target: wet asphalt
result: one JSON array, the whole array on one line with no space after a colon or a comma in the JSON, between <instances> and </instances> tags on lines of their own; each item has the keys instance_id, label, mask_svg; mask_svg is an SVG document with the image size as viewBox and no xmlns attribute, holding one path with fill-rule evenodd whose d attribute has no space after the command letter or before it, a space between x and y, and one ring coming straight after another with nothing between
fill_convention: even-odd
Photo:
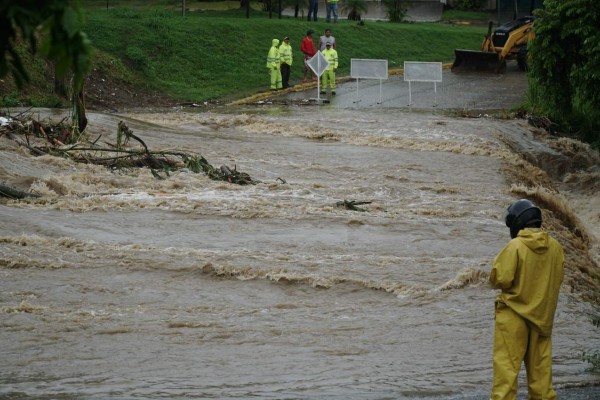
<instances>
[{"instance_id":1,"label":"wet asphalt","mask_svg":"<svg viewBox=\"0 0 600 400\"><path fill-rule=\"evenodd\" d=\"M323 96L316 85L301 84L278 93L273 93L267 101L281 101L302 104L311 104L336 108L395 108L427 110L462 110L470 112L490 112L510 109L519 105L525 99L527 86L527 74L519 70L516 63L509 63L504 74L473 72L452 73L448 67L443 69L441 82L406 82L403 73L391 75L385 80L339 78L334 96L329 89Z\"/></svg>"}]
</instances>

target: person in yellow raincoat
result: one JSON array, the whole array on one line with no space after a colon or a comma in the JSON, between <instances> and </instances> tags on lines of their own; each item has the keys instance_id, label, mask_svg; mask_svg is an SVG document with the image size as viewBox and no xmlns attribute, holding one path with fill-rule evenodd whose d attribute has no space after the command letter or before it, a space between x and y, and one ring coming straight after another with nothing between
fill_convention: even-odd
<instances>
[{"instance_id":1,"label":"person in yellow raincoat","mask_svg":"<svg viewBox=\"0 0 600 400\"><path fill-rule=\"evenodd\" d=\"M505 215L505 223L509 227L512 240L501 250L494 260L489 279L492 285L501 291L495 302L495 332L494 339L492 400L512 400L517 398L518 376L523 361L526 369L529 399L552 400L557 398L552 386L552 347L551 338L555 312L557 305L560 287L564 276L564 254L561 245L545 231L541 229L542 219L541 210L528 200L518 200L509 206Z\"/></svg>"},{"instance_id":2,"label":"person in yellow raincoat","mask_svg":"<svg viewBox=\"0 0 600 400\"><path fill-rule=\"evenodd\" d=\"M290 43L289 37L285 37L282 44L279 46L280 62L280 67L282 79L282 86L284 89L294 86L289 84L291 69L293 58L292 48L289 43Z\"/></svg>"},{"instance_id":3,"label":"person in yellow raincoat","mask_svg":"<svg viewBox=\"0 0 600 400\"><path fill-rule=\"evenodd\" d=\"M323 73L322 78L322 86L320 94L326 94L327 84L329 81L329 86L331 90L331 94L334 95L336 94L335 89L335 77L338 66L338 55L336 50L332 48L332 44L329 40L326 44L326 49L322 53L325 58L329 63L329 65Z\"/></svg>"},{"instance_id":4,"label":"person in yellow raincoat","mask_svg":"<svg viewBox=\"0 0 600 400\"><path fill-rule=\"evenodd\" d=\"M279 39L272 39L272 45L268 53L266 66L270 72L270 90L277 90L282 88L282 79L280 67L280 56L278 48L279 43Z\"/></svg>"}]
</instances>

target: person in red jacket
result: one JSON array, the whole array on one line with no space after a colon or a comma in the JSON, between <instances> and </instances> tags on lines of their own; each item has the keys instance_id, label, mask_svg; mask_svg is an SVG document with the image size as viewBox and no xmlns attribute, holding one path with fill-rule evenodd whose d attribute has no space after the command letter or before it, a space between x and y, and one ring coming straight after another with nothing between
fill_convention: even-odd
<instances>
[{"instance_id":1,"label":"person in red jacket","mask_svg":"<svg viewBox=\"0 0 600 400\"><path fill-rule=\"evenodd\" d=\"M315 46L311 35L315 32L311 29L307 31L306 37L302 40L301 44L300 49L304 55L304 78L303 82L306 83L307 81L307 72L311 71L312 81L314 82L317 80L310 68L307 64L307 61L313 57L316 53Z\"/></svg>"}]
</instances>

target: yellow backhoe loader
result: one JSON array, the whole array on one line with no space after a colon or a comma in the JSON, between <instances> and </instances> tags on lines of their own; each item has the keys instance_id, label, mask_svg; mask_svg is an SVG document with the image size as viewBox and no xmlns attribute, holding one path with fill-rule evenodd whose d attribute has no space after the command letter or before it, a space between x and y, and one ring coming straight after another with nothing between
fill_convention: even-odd
<instances>
[{"instance_id":1,"label":"yellow backhoe loader","mask_svg":"<svg viewBox=\"0 0 600 400\"><path fill-rule=\"evenodd\" d=\"M493 22L489 21L488 32L484 39L479 51L455 49L455 60L451 69L454 72L469 70L482 71L489 71L497 73L503 73L506 68L506 60L516 60L520 69L525 71L528 69L527 64L527 43L535 37L533 29L533 25L535 17L531 16L527 16L513 20L500 26L492 33Z\"/></svg>"}]
</instances>

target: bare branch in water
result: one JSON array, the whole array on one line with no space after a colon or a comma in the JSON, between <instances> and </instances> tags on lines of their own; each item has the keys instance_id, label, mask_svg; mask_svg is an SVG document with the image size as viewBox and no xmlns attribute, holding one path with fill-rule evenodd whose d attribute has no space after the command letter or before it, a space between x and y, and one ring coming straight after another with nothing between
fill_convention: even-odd
<instances>
[{"instance_id":1,"label":"bare branch in water","mask_svg":"<svg viewBox=\"0 0 600 400\"><path fill-rule=\"evenodd\" d=\"M118 122L117 139L117 144L106 143L107 147L98 146L99 137L92 141L85 141L80 138L77 142L65 145L70 128L64 125L64 120L54 125L44 124L28 116L20 116L16 117L9 117L7 123L0 126L0 136L5 135L28 149L34 156L49 155L64 157L80 163L102 165L113 170L147 167L151 169L154 176L158 179L166 179L158 173L163 172L168 178L170 172L186 170L196 173L204 173L211 179L242 185L260 183L247 174L237 171L237 167L231 168L224 165L218 168L213 167L202 155L178 151L151 151L142 139L135 135L123 121ZM138 149L126 148L130 139L137 141L144 149ZM35 139L36 145L31 139Z\"/></svg>"}]
</instances>

